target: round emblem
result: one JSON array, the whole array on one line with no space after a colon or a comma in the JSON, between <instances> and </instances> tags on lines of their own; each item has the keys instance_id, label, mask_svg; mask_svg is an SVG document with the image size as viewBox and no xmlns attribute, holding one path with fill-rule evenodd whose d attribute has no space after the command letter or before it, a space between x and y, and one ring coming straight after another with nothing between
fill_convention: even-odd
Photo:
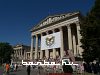
<instances>
[{"instance_id":1,"label":"round emblem","mask_svg":"<svg viewBox=\"0 0 100 75\"><path fill-rule=\"evenodd\" d=\"M49 46L53 45L54 43L54 41L55 37L51 35L47 37L46 38L46 45Z\"/></svg>"}]
</instances>

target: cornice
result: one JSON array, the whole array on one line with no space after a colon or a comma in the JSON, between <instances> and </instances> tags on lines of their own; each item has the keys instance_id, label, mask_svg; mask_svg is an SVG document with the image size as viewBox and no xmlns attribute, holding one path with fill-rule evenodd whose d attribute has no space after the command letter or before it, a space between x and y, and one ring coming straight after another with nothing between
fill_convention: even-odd
<instances>
[{"instance_id":1,"label":"cornice","mask_svg":"<svg viewBox=\"0 0 100 75\"><path fill-rule=\"evenodd\" d=\"M39 30L43 28L46 28L47 27L55 24L69 19L77 16L80 16L80 12L74 12L72 13L63 14L59 15L49 16L47 17L34 27L29 31L33 32ZM66 17L53 22L46 24L42 26L41 25L40 27L41 23L45 22L45 20L50 18L51 17L59 16L64 15L66 15L69 14L69 16L66 16Z\"/></svg>"}]
</instances>

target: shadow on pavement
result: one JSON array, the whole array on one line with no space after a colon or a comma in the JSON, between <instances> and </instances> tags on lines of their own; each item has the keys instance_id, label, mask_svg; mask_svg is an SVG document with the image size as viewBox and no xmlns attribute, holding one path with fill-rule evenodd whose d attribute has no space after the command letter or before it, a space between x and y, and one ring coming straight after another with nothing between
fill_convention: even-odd
<instances>
[{"instance_id":1,"label":"shadow on pavement","mask_svg":"<svg viewBox=\"0 0 100 75\"><path fill-rule=\"evenodd\" d=\"M16 71L9 71L13 73L14 72L18 72L22 70L18 70Z\"/></svg>"}]
</instances>

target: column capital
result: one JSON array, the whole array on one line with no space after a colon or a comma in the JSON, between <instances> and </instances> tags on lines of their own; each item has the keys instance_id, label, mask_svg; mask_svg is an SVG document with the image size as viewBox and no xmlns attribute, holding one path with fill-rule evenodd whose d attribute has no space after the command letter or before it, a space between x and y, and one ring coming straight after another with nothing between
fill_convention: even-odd
<instances>
[{"instance_id":1,"label":"column capital","mask_svg":"<svg viewBox=\"0 0 100 75\"><path fill-rule=\"evenodd\" d=\"M44 32L48 35L49 34L48 31Z\"/></svg>"},{"instance_id":2,"label":"column capital","mask_svg":"<svg viewBox=\"0 0 100 75\"><path fill-rule=\"evenodd\" d=\"M71 27L70 24L68 24L66 25L68 29Z\"/></svg>"},{"instance_id":3,"label":"column capital","mask_svg":"<svg viewBox=\"0 0 100 75\"><path fill-rule=\"evenodd\" d=\"M33 40L34 35L32 35L31 37Z\"/></svg>"},{"instance_id":4,"label":"column capital","mask_svg":"<svg viewBox=\"0 0 100 75\"><path fill-rule=\"evenodd\" d=\"M74 23L78 26L81 24L79 23L81 22L77 21Z\"/></svg>"},{"instance_id":5,"label":"column capital","mask_svg":"<svg viewBox=\"0 0 100 75\"><path fill-rule=\"evenodd\" d=\"M55 30L54 32L55 29L53 29L52 31L54 34Z\"/></svg>"},{"instance_id":6,"label":"column capital","mask_svg":"<svg viewBox=\"0 0 100 75\"><path fill-rule=\"evenodd\" d=\"M38 37L38 34L34 35L37 37Z\"/></svg>"},{"instance_id":7,"label":"column capital","mask_svg":"<svg viewBox=\"0 0 100 75\"><path fill-rule=\"evenodd\" d=\"M31 38L35 36L36 35L31 35Z\"/></svg>"},{"instance_id":8,"label":"column capital","mask_svg":"<svg viewBox=\"0 0 100 75\"><path fill-rule=\"evenodd\" d=\"M62 27L63 26L59 27L59 30L62 31Z\"/></svg>"},{"instance_id":9,"label":"column capital","mask_svg":"<svg viewBox=\"0 0 100 75\"><path fill-rule=\"evenodd\" d=\"M41 36L43 36L43 33L40 33Z\"/></svg>"}]
</instances>

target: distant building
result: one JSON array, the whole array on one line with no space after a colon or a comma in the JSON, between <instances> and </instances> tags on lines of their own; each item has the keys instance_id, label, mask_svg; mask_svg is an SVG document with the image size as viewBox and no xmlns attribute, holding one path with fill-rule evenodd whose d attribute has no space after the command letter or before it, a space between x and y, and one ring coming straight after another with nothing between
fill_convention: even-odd
<instances>
[{"instance_id":1,"label":"distant building","mask_svg":"<svg viewBox=\"0 0 100 75\"><path fill-rule=\"evenodd\" d=\"M13 46L14 52L12 60L15 62L23 60L30 60L30 46L22 45L23 44L18 44L15 46Z\"/></svg>"}]
</instances>

